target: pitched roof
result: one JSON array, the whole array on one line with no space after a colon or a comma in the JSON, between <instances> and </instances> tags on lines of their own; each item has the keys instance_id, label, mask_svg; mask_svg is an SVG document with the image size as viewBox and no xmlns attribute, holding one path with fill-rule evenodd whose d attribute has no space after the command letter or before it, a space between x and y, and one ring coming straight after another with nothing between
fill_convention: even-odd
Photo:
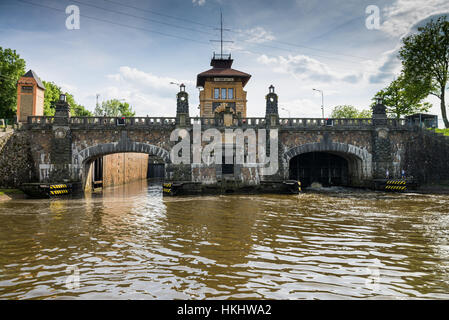
<instances>
[{"instance_id":1,"label":"pitched roof","mask_svg":"<svg viewBox=\"0 0 449 320\"><path fill-rule=\"evenodd\" d=\"M197 75L197 87L200 86L204 86L205 80L207 77L220 76L225 76L236 77L241 78L244 87L249 80L251 76L252 75L230 68L213 68L209 70L208 70Z\"/></svg>"},{"instance_id":2,"label":"pitched roof","mask_svg":"<svg viewBox=\"0 0 449 320\"><path fill-rule=\"evenodd\" d=\"M211 60L211 64L210 64L213 68L197 75L197 87L204 87L205 80L209 77L219 76L223 77L236 77L242 80L243 88L249 80L251 75L231 68L233 63L233 59L231 59L230 55L223 56L222 54L217 56L214 52L214 56Z\"/></svg>"},{"instance_id":3,"label":"pitched roof","mask_svg":"<svg viewBox=\"0 0 449 320\"><path fill-rule=\"evenodd\" d=\"M45 87L40 79L34 71L30 69L23 77L33 78L36 82L38 87L45 90Z\"/></svg>"}]
</instances>

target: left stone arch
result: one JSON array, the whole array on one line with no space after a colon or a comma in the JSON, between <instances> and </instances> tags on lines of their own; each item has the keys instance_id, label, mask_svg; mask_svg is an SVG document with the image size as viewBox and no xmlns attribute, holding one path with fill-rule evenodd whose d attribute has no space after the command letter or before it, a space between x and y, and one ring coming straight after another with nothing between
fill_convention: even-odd
<instances>
[{"instance_id":1,"label":"left stone arch","mask_svg":"<svg viewBox=\"0 0 449 320\"><path fill-rule=\"evenodd\" d=\"M157 156L163 160L166 164L171 163L169 151L157 146L149 144L137 142L131 142L127 143L108 143L100 144L86 148L74 155L73 164L78 165L82 165L87 161L96 157L109 154L118 153L134 152L137 153L145 153L153 156Z\"/></svg>"},{"instance_id":2,"label":"left stone arch","mask_svg":"<svg viewBox=\"0 0 449 320\"><path fill-rule=\"evenodd\" d=\"M101 156L117 153L127 153L131 152L136 153L143 153L161 158L166 165L171 163L169 151L157 146L145 143L126 141L127 142L119 141L121 142L103 143L88 147L76 153L73 153L72 162L72 168L74 169L72 173L76 179L83 182L83 187L85 186L87 177L87 172L89 169L89 163L94 159Z\"/></svg>"}]
</instances>

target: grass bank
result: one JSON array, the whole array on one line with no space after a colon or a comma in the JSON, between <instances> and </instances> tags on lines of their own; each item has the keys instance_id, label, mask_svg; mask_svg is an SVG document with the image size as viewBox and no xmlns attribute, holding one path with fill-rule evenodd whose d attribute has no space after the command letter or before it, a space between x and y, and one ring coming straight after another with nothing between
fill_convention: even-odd
<instances>
[{"instance_id":1,"label":"grass bank","mask_svg":"<svg viewBox=\"0 0 449 320\"><path fill-rule=\"evenodd\" d=\"M17 189L1 189L0 187L0 201L2 201L14 199L18 199L25 198L26 196L21 190Z\"/></svg>"},{"instance_id":2,"label":"grass bank","mask_svg":"<svg viewBox=\"0 0 449 320\"><path fill-rule=\"evenodd\" d=\"M449 128L445 128L447 129L435 129L435 132L444 134L445 136L449 136Z\"/></svg>"}]
</instances>

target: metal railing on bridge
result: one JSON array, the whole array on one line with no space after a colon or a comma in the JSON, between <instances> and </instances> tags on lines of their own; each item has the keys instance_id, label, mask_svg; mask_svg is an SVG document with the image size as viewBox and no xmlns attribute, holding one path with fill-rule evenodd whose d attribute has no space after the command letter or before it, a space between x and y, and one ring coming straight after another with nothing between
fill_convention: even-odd
<instances>
[{"instance_id":1,"label":"metal railing on bridge","mask_svg":"<svg viewBox=\"0 0 449 320\"><path fill-rule=\"evenodd\" d=\"M125 126L130 127L176 126L176 117L111 117L97 116L95 117L70 117L68 121L69 125L74 128L104 128ZM330 127L341 128L368 129L373 127L373 120L369 118L341 119L331 118L327 119L319 118L280 118L278 124L280 128L302 129L300 128L308 129ZM257 128L266 127L267 123L267 119L262 117L251 117L247 118L233 118L230 123L225 124L228 126L247 128ZM187 120L186 126L191 126L196 123L200 124L204 127L220 127L225 126L224 118L189 117ZM47 116L29 116L27 123L31 128L48 126L54 123L55 117ZM404 119L386 119L386 126L393 128L406 128L412 126Z\"/></svg>"},{"instance_id":2,"label":"metal railing on bridge","mask_svg":"<svg viewBox=\"0 0 449 320\"><path fill-rule=\"evenodd\" d=\"M156 126L174 126L176 123L176 117L109 117L99 116L97 117L70 117L68 120L69 125L74 128L93 128L110 127L131 126L135 127ZM36 127L54 124L55 117L43 116L29 116L27 123L32 127Z\"/></svg>"}]
</instances>

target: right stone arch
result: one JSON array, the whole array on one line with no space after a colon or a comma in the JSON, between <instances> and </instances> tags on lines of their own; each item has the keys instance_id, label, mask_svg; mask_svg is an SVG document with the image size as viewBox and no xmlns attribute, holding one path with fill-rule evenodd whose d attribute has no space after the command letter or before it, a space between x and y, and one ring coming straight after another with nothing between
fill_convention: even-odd
<instances>
[{"instance_id":1,"label":"right stone arch","mask_svg":"<svg viewBox=\"0 0 449 320\"><path fill-rule=\"evenodd\" d=\"M368 181L372 179L372 154L365 148L361 148L350 144L331 142L323 143L322 141L317 143L309 143L294 147L285 152L283 156L284 164L284 174L285 178L289 178L291 160L297 156L314 152L334 154L345 159L348 163L350 177L352 185L364 185Z\"/></svg>"}]
</instances>

